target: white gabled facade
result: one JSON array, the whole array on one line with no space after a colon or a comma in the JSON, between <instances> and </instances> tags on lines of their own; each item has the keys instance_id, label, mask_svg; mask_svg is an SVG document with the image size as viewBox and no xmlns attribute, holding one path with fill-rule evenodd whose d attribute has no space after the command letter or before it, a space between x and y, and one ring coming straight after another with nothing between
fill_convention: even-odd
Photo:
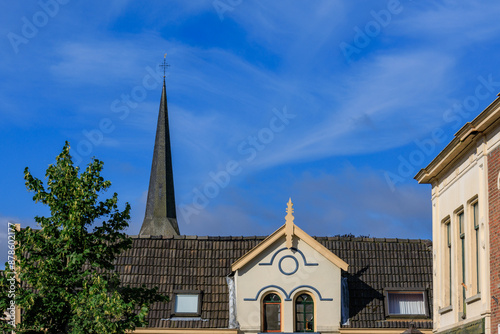
<instances>
[{"instance_id":1,"label":"white gabled facade","mask_svg":"<svg viewBox=\"0 0 500 334\"><path fill-rule=\"evenodd\" d=\"M273 294L279 296L280 303L275 309L279 309L279 332L290 333L300 331L296 326L301 326L299 318L303 316L308 318L306 326L315 332L328 333L340 333L341 313L341 270L347 270L348 265L304 232L293 223L292 204L289 200L285 224L256 247L232 265L236 284L237 320L240 326L240 330L245 333L257 333L265 331L266 309L264 305L266 296ZM297 299L304 295L308 296L308 309L314 313L305 316L299 310L302 306L296 306L301 301Z\"/></svg>"}]
</instances>

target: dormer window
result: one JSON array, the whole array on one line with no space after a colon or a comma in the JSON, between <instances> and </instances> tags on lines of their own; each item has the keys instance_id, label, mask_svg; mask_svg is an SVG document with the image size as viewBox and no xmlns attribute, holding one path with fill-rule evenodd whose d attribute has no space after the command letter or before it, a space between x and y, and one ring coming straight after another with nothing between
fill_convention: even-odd
<instances>
[{"instance_id":1,"label":"dormer window","mask_svg":"<svg viewBox=\"0 0 500 334\"><path fill-rule=\"evenodd\" d=\"M201 315L201 297L202 293L198 290L174 290L174 316L188 316L195 317Z\"/></svg>"},{"instance_id":2,"label":"dormer window","mask_svg":"<svg viewBox=\"0 0 500 334\"><path fill-rule=\"evenodd\" d=\"M390 317L394 316L399 317L427 317L429 316L426 293L426 290L385 290L386 300L386 314Z\"/></svg>"}]
</instances>

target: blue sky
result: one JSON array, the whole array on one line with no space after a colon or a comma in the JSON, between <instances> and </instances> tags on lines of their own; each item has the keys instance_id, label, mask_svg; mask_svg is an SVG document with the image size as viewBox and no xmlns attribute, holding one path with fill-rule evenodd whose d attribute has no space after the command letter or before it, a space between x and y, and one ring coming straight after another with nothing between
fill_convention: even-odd
<instances>
[{"instance_id":1,"label":"blue sky","mask_svg":"<svg viewBox=\"0 0 500 334\"><path fill-rule=\"evenodd\" d=\"M413 176L433 159L464 123L470 121L495 99L500 90L498 1L437 1L252 1L246 0L134 1L120 0L100 1L42 0L38 2L8 2L0 14L0 135L1 143L0 256L3 264L6 253L7 221L35 226L33 216L49 214L46 208L33 202L24 185L23 171L26 166L40 179L68 139L78 163L84 167L93 156L105 162L104 177L109 179L122 204L129 201L133 209L128 234L138 234L143 219L161 89L158 66L167 52L167 87L178 219L181 233L189 235L267 235L284 223L286 203L290 196L295 204L295 222L311 235L332 235L348 233L378 237L431 238L430 185L418 185Z\"/></svg>"}]
</instances>

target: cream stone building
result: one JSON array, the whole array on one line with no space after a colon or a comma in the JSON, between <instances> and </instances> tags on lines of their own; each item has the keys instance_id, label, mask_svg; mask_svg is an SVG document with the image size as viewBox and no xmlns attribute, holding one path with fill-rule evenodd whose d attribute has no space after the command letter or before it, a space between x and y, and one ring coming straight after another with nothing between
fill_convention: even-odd
<instances>
[{"instance_id":1,"label":"cream stone building","mask_svg":"<svg viewBox=\"0 0 500 334\"><path fill-rule=\"evenodd\" d=\"M415 177L418 182L432 184L433 256L433 283L434 299L433 303L434 325L434 333L499 333L499 310L498 303L500 282L498 254L499 238L499 199L500 177L499 171L500 133L500 99L498 98L472 121L466 124L456 133L454 138L427 167L421 170Z\"/></svg>"}]
</instances>

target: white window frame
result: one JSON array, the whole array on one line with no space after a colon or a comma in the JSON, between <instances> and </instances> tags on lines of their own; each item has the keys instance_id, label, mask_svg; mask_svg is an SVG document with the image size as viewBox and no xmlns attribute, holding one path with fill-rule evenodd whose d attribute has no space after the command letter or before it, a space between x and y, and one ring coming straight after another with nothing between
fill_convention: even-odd
<instances>
[{"instance_id":1,"label":"white window frame","mask_svg":"<svg viewBox=\"0 0 500 334\"><path fill-rule=\"evenodd\" d=\"M422 288L384 288L385 306L385 311L386 317L393 318L430 318L427 290ZM421 294L423 299L424 309L424 314L412 314L394 313L390 313L389 303L390 295L393 294Z\"/></svg>"},{"instance_id":2,"label":"white window frame","mask_svg":"<svg viewBox=\"0 0 500 334\"><path fill-rule=\"evenodd\" d=\"M202 291L198 290L174 290L173 293L173 299L172 314L177 317L194 317L201 316ZM177 307L178 299L179 296L196 296L197 300L196 311L191 312L181 311L177 311Z\"/></svg>"}]
</instances>

